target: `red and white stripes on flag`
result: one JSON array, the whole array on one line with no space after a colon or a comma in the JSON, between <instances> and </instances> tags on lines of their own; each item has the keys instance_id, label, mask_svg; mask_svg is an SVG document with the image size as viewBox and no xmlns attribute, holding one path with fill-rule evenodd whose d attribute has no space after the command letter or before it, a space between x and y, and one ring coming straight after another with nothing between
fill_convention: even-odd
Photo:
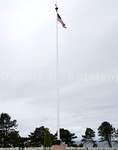
<instances>
[{"instance_id":1,"label":"red and white stripes on flag","mask_svg":"<svg viewBox=\"0 0 118 150\"><path fill-rule=\"evenodd\" d=\"M65 29L66 27L66 26L64 22L62 20L59 14L57 12L57 21L59 21L62 25Z\"/></svg>"}]
</instances>

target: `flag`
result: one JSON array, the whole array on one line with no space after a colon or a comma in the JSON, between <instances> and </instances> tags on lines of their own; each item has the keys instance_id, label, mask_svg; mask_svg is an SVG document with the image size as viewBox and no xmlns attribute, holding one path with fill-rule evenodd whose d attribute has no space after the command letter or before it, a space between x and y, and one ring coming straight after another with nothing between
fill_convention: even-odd
<instances>
[{"instance_id":1,"label":"flag","mask_svg":"<svg viewBox=\"0 0 118 150\"><path fill-rule=\"evenodd\" d=\"M62 20L59 14L57 12L57 21L59 21L62 25L65 29L66 27L66 26L64 22Z\"/></svg>"}]
</instances>

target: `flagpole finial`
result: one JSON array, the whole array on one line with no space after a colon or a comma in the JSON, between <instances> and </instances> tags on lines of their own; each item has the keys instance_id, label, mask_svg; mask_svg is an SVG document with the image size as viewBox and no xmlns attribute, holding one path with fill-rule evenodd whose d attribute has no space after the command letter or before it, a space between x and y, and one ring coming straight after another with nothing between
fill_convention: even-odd
<instances>
[{"instance_id":1,"label":"flagpole finial","mask_svg":"<svg viewBox=\"0 0 118 150\"><path fill-rule=\"evenodd\" d=\"M58 8L56 3L55 6L56 12L58 12Z\"/></svg>"}]
</instances>

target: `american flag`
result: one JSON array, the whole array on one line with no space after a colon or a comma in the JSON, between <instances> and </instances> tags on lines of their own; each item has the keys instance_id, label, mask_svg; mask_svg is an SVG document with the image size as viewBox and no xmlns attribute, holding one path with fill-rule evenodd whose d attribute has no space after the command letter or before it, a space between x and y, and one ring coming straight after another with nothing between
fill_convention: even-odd
<instances>
[{"instance_id":1,"label":"american flag","mask_svg":"<svg viewBox=\"0 0 118 150\"><path fill-rule=\"evenodd\" d=\"M57 20L61 23L64 28L66 28L66 26L64 22L62 20L59 14L57 12Z\"/></svg>"}]
</instances>

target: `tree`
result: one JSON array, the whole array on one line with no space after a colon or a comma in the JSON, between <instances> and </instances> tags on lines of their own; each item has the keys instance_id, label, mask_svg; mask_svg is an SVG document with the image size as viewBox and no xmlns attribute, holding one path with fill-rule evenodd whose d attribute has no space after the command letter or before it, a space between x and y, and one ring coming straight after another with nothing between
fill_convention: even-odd
<instances>
[{"instance_id":1,"label":"tree","mask_svg":"<svg viewBox=\"0 0 118 150\"><path fill-rule=\"evenodd\" d=\"M58 144L57 143L57 136L54 134L50 133L50 136L52 145Z\"/></svg>"},{"instance_id":2,"label":"tree","mask_svg":"<svg viewBox=\"0 0 118 150\"><path fill-rule=\"evenodd\" d=\"M0 116L0 147L9 147L13 146L11 142L11 135L14 131L15 134L15 130L17 126L16 122L18 121L14 120L12 121L10 116L6 113L2 113Z\"/></svg>"},{"instance_id":3,"label":"tree","mask_svg":"<svg viewBox=\"0 0 118 150\"><path fill-rule=\"evenodd\" d=\"M19 147L20 139L19 132L17 131L12 131L12 133L11 131L9 135L10 137L10 143L12 146L13 147Z\"/></svg>"},{"instance_id":4,"label":"tree","mask_svg":"<svg viewBox=\"0 0 118 150\"><path fill-rule=\"evenodd\" d=\"M60 134L61 142L63 142L69 146L75 146L73 147L77 146L75 142L75 141L72 140L78 137L77 136L76 137L74 133L69 133L71 132L66 129L62 128L60 130ZM57 136L57 132L55 135Z\"/></svg>"},{"instance_id":5,"label":"tree","mask_svg":"<svg viewBox=\"0 0 118 150\"><path fill-rule=\"evenodd\" d=\"M105 121L99 126L98 131L98 136L100 136L100 142L102 142L106 141L108 143L109 147L112 147L112 140L114 137L115 128L109 123L110 122Z\"/></svg>"},{"instance_id":6,"label":"tree","mask_svg":"<svg viewBox=\"0 0 118 150\"><path fill-rule=\"evenodd\" d=\"M45 142L44 140L45 138L46 130L50 131L48 130L50 129L43 127L45 126L41 126L41 127L35 129L35 131L30 133L30 135L28 135L28 141L27 145L29 146L36 147L44 146ZM56 142L56 136L49 132L50 138L50 140L51 144L55 144Z\"/></svg>"},{"instance_id":7,"label":"tree","mask_svg":"<svg viewBox=\"0 0 118 150\"><path fill-rule=\"evenodd\" d=\"M114 142L117 143L118 143L118 127L116 130L115 128L114 137Z\"/></svg>"},{"instance_id":8,"label":"tree","mask_svg":"<svg viewBox=\"0 0 118 150\"><path fill-rule=\"evenodd\" d=\"M24 147L30 147L29 143L27 142L29 142L29 138L27 137L20 137L19 144L19 148L20 146L23 150Z\"/></svg>"},{"instance_id":9,"label":"tree","mask_svg":"<svg viewBox=\"0 0 118 150\"><path fill-rule=\"evenodd\" d=\"M50 133L48 128L47 128L45 133L44 140L44 147L51 147L52 146L51 142L51 138Z\"/></svg>"},{"instance_id":10,"label":"tree","mask_svg":"<svg viewBox=\"0 0 118 150\"><path fill-rule=\"evenodd\" d=\"M83 147L83 143L81 143L77 146L79 147Z\"/></svg>"},{"instance_id":11,"label":"tree","mask_svg":"<svg viewBox=\"0 0 118 150\"><path fill-rule=\"evenodd\" d=\"M36 147L40 147L40 146L44 145L44 137L46 130L47 129L43 126L42 126L38 128L36 128L34 132L30 133L29 138L29 142L30 146Z\"/></svg>"},{"instance_id":12,"label":"tree","mask_svg":"<svg viewBox=\"0 0 118 150\"><path fill-rule=\"evenodd\" d=\"M90 128L86 128L85 135L82 135L82 140L81 140L83 144L88 143L92 143L94 148L96 141L94 140L95 136L95 131Z\"/></svg>"}]
</instances>

